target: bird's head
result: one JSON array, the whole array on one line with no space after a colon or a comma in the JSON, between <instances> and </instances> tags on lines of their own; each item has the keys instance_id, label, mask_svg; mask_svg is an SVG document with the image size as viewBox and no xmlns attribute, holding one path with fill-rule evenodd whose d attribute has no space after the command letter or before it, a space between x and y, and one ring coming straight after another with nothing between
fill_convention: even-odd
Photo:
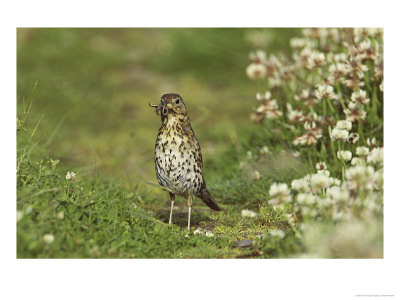
<instances>
[{"instance_id":1,"label":"bird's head","mask_svg":"<svg viewBox=\"0 0 400 300\"><path fill-rule=\"evenodd\" d=\"M182 117L187 117L187 110L182 98L180 95L172 93L168 93L170 94L166 94L162 95L161 100L159 105L153 105L149 103L150 106L156 108L155 110L157 114L161 115L162 120L163 119L168 118L168 116L172 116L177 118Z\"/></svg>"}]
</instances>

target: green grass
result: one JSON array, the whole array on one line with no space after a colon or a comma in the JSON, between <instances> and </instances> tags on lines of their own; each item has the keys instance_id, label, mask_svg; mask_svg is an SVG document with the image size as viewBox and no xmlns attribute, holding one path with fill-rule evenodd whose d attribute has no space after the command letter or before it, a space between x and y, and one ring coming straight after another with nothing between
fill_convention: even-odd
<instances>
[{"instance_id":1,"label":"green grass","mask_svg":"<svg viewBox=\"0 0 400 300\"><path fill-rule=\"evenodd\" d=\"M248 80L244 71L248 60L248 53L254 46L245 39L251 29L28 29L18 29L17 66L17 106L19 115L24 109L25 103L34 83L38 80L38 86L28 125L32 126L44 114L41 125L36 137L48 155L59 158L71 169L93 165L95 149L97 156L97 168L106 178L128 177L135 181L138 176L154 183L154 169L152 157L156 133L160 125L160 120L148 106L148 101L157 102L162 94L168 92L177 92L184 98L190 112L193 127L201 143L204 156L211 157L225 150L237 128L248 127L248 116L251 110L250 102L257 90L256 84ZM284 44L287 48L289 39L297 30L276 30L271 38L271 48L275 49Z\"/></svg>"},{"instance_id":2,"label":"green grass","mask_svg":"<svg viewBox=\"0 0 400 300\"><path fill-rule=\"evenodd\" d=\"M138 184L129 189L123 188L124 182L110 183L101 178L93 177L90 171L83 169L76 171L76 180L70 181L65 178L65 173L58 168L59 161L41 157L39 146L30 138L35 132L21 129L18 135L18 144L17 209L22 215L18 221L17 242L17 258L48 257L59 258L68 257L81 258L85 257L150 258L170 257L175 258L203 258L260 256L254 252L258 245L243 249L234 247L237 239L255 239L267 229L288 227L272 210L266 210L255 220L244 221L240 215L240 206L223 205L225 212L214 215L202 205L196 205L192 222L193 228L214 229L215 237L196 236L192 234L187 237L186 224L187 212L182 206L174 212L174 222L179 225L169 226L165 223L168 217L168 203L159 199L154 193L149 192L147 187ZM43 238L47 234L54 235L54 241L48 245Z\"/></svg>"},{"instance_id":3,"label":"green grass","mask_svg":"<svg viewBox=\"0 0 400 300\"><path fill-rule=\"evenodd\" d=\"M29 108L18 122L17 142L18 146L17 177L17 209L20 215L17 225L17 258L43 257L62 258L103 258L107 257L126 258L220 258L247 257L275 257L290 253L294 253L298 250L299 242L292 234L290 228L282 214L270 208L263 208L256 219L243 219L240 214L242 208L256 207L263 203L268 182L261 182L254 186L243 172L237 169L235 161L238 154L231 147L219 158L208 160L208 169L228 174L236 174L225 179L209 176L211 189L222 205L224 211L220 213L211 212L200 200L196 200L192 220L192 227L214 231L214 237L186 234L187 210L185 206L185 200L179 201L174 212L174 226L168 226L169 202L166 192L154 193L154 188L142 180L133 185L128 181L111 181L100 176L94 160L92 166L74 169L77 180L66 180L66 169L62 161L47 156L44 149L36 139L36 134L40 131L41 119L31 128L25 126L29 113ZM288 229L289 248L293 251L279 250L283 241L275 237L265 245L261 242L260 235L276 229ZM243 248L234 246L237 240L254 239L253 245ZM55 237L53 243L46 243L44 236L49 234ZM34 94L33 90L27 101L29 107ZM224 192L228 185L228 193ZM220 169L225 164L225 169Z\"/></svg>"}]
</instances>

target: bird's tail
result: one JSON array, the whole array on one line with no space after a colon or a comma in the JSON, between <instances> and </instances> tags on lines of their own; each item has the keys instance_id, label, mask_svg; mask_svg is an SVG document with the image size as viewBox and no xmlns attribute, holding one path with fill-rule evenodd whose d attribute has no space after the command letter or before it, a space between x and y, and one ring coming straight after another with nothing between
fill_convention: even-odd
<instances>
[{"instance_id":1,"label":"bird's tail","mask_svg":"<svg viewBox=\"0 0 400 300\"><path fill-rule=\"evenodd\" d=\"M223 210L218 206L218 205L214 199L212 197L206 188L203 188L198 195L195 195L199 198L209 207L214 210L219 211Z\"/></svg>"}]
</instances>

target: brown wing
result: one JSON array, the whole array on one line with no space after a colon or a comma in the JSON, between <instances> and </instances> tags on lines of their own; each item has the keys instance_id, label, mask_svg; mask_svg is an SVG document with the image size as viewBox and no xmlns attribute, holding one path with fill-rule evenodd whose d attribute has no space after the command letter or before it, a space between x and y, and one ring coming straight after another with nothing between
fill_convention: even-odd
<instances>
[{"instance_id":1,"label":"brown wing","mask_svg":"<svg viewBox=\"0 0 400 300\"><path fill-rule=\"evenodd\" d=\"M196 136L195 135L193 130L190 124L183 130L187 130L192 136L191 140L193 141L194 145L193 144L195 158L196 162L198 165L198 167L201 171L202 184L200 189L199 190L195 195L197 197L201 199L206 205L212 209L217 211L221 211L222 210L211 196L206 187L206 183L204 179L203 172L203 165L201 149L200 145Z\"/></svg>"}]
</instances>

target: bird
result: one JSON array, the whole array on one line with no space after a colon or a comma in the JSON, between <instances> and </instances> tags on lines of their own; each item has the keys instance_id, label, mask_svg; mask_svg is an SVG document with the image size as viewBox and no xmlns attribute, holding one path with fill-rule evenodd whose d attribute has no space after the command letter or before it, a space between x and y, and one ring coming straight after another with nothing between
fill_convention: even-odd
<instances>
[{"instance_id":1,"label":"bird","mask_svg":"<svg viewBox=\"0 0 400 300\"><path fill-rule=\"evenodd\" d=\"M169 221L169 225L172 225L172 218L173 208L176 196L182 196L188 199L188 220L187 229L190 233L191 221L191 216L193 197L201 199L207 206L216 211L221 211L221 209L211 195L207 189L203 174L203 163L201 150L199 142L192 128L190 120L186 106L181 96L174 93L169 93L161 96L161 102L157 105L149 104L150 107L155 107L155 111L157 115L161 116L161 123L156 140L154 154L156 175L158 183L168 190L171 202Z\"/></svg>"}]
</instances>

